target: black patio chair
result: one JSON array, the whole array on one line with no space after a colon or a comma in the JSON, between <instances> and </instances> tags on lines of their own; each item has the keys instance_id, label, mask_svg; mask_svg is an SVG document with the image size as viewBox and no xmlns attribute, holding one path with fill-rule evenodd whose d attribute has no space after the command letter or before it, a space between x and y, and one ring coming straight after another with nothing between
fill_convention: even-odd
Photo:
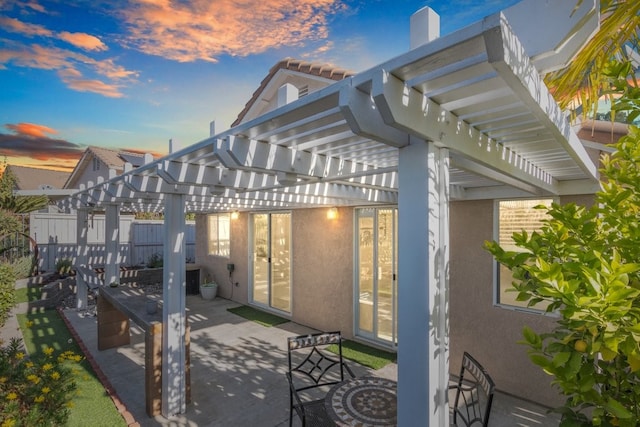
<instances>
[{"instance_id":1,"label":"black patio chair","mask_svg":"<svg viewBox=\"0 0 640 427\"><path fill-rule=\"evenodd\" d=\"M342 355L342 340L340 331L290 337L288 339L288 371L286 375L289 384L290 394L290 415L289 426L292 426L294 411L298 414L303 427L312 426L332 426L336 425L329 418L325 408L324 401L325 396L332 386L344 381L346 373L353 379L354 374L344 361ZM338 349L338 354L331 353L326 348L334 343Z\"/></svg>"},{"instance_id":2,"label":"black patio chair","mask_svg":"<svg viewBox=\"0 0 640 427\"><path fill-rule=\"evenodd\" d=\"M453 414L453 425L458 426L469 426L479 425L484 427L488 426L495 386L494 382L484 367L478 362L468 353L464 351L458 383L449 387L455 390L455 398L452 410Z\"/></svg>"}]
</instances>

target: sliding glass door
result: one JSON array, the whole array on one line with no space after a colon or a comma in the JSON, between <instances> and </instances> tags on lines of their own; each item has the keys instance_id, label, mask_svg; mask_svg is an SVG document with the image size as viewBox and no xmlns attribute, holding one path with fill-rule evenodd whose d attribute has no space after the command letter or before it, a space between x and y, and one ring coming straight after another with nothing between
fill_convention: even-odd
<instances>
[{"instance_id":1,"label":"sliding glass door","mask_svg":"<svg viewBox=\"0 0 640 427\"><path fill-rule=\"evenodd\" d=\"M252 269L252 302L267 307L290 313L291 309L290 251L291 243L290 233L291 213L284 213L260 213L251 215L252 239L251 249Z\"/></svg>"},{"instance_id":2,"label":"sliding glass door","mask_svg":"<svg viewBox=\"0 0 640 427\"><path fill-rule=\"evenodd\" d=\"M358 241L356 245L356 293L358 297L356 311L356 332L359 336L386 344L396 344L397 326L397 209L393 208L364 208L356 210L356 234Z\"/></svg>"}]
</instances>

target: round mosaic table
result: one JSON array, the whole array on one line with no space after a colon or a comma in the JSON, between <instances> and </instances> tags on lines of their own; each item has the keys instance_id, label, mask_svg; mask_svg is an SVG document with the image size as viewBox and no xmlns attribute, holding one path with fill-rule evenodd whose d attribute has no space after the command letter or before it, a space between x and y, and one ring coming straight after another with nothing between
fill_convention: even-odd
<instances>
[{"instance_id":1,"label":"round mosaic table","mask_svg":"<svg viewBox=\"0 0 640 427\"><path fill-rule=\"evenodd\" d=\"M336 385L329 391L325 398L325 406L330 417L339 426L361 427L372 426L397 426L397 403L396 399L397 383L391 380L375 377L362 377L347 380Z\"/></svg>"}]
</instances>

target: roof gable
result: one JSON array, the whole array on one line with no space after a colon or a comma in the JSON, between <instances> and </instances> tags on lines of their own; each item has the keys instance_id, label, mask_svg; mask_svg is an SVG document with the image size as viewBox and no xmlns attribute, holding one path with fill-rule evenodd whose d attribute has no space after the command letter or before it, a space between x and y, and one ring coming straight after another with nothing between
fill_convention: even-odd
<instances>
[{"instance_id":1,"label":"roof gable","mask_svg":"<svg viewBox=\"0 0 640 427\"><path fill-rule=\"evenodd\" d=\"M310 93L355 74L354 72L324 64L286 58L274 65L270 70L236 119L232 124L232 127L257 117L277 107L276 102L278 88L287 83L294 85L298 90L305 89L305 93Z\"/></svg>"},{"instance_id":2,"label":"roof gable","mask_svg":"<svg viewBox=\"0 0 640 427\"><path fill-rule=\"evenodd\" d=\"M93 168L93 163L94 159L98 159L105 167L98 171L94 171L94 179L98 176L102 176L105 180L108 179L109 170L114 169L118 175L123 172L125 163L130 162L134 168L144 164L144 155L134 152L120 150L116 150L94 146L89 146L85 151L64 185L64 188L78 188L80 184L88 184L86 182L88 175Z\"/></svg>"}]
</instances>

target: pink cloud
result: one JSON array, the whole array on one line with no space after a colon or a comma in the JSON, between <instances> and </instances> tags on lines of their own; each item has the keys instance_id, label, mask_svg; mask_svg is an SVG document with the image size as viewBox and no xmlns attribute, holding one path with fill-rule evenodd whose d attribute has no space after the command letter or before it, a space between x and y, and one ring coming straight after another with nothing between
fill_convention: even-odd
<instances>
[{"instance_id":1,"label":"pink cloud","mask_svg":"<svg viewBox=\"0 0 640 427\"><path fill-rule=\"evenodd\" d=\"M131 33L128 39L129 44L144 52L183 62L202 60L215 62L217 57L223 54L242 56L260 53L283 45L298 46L310 40L322 40L328 37L328 18L346 7L338 0L247 0L243 2L224 0L212 2L208 0L197 0L187 3L168 0L146 0L139 3L136 7L121 11Z\"/></svg>"},{"instance_id":2,"label":"pink cloud","mask_svg":"<svg viewBox=\"0 0 640 427\"><path fill-rule=\"evenodd\" d=\"M4 17L0 17L0 26L6 31L22 34L28 36L51 36L52 32L46 28L42 26L35 24L26 23L14 18Z\"/></svg>"},{"instance_id":3,"label":"pink cloud","mask_svg":"<svg viewBox=\"0 0 640 427\"><path fill-rule=\"evenodd\" d=\"M6 128L13 131L15 133L20 135L39 138L42 137L47 137L46 134L55 134L59 133L56 130L46 126L30 123L24 123L13 124L9 124L5 125Z\"/></svg>"},{"instance_id":4,"label":"pink cloud","mask_svg":"<svg viewBox=\"0 0 640 427\"><path fill-rule=\"evenodd\" d=\"M67 42L75 46L85 50L92 51L103 51L108 49L106 45L97 37L84 33L71 33L66 31L58 33L58 38Z\"/></svg>"},{"instance_id":5,"label":"pink cloud","mask_svg":"<svg viewBox=\"0 0 640 427\"><path fill-rule=\"evenodd\" d=\"M98 61L90 57L70 50L51 47L46 47L35 44L29 45L16 44L9 49L0 49L0 68L4 68L6 63L12 63L18 66L51 70L58 70L58 75L69 88L79 91L96 93L108 97L122 97L122 82L131 82L136 78L138 73L115 64L112 59ZM92 73L104 77L110 81L106 82L96 78L87 78L86 74Z\"/></svg>"},{"instance_id":6,"label":"pink cloud","mask_svg":"<svg viewBox=\"0 0 640 427\"><path fill-rule=\"evenodd\" d=\"M120 90L118 85L114 84L108 84L96 79L85 79L80 72L72 68L67 68L69 69L60 70L58 74L66 85L71 89L82 92L90 92L100 94L106 97L119 98L124 96Z\"/></svg>"},{"instance_id":7,"label":"pink cloud","mask_svg":"<svg viewBox=\"0 0 640 427\"><path fill-rule=\"evenodd\" d=\"M52 160L78 160L83 151L82 147L65 140L50 138L46 134L56 134L57 131L47 126L30 123L19 123L17 124L6 124L5 127L13 133L7 134L0 133L0 155L8 157L25 157L41 161Z\"/></svg>"}]
</instances>

